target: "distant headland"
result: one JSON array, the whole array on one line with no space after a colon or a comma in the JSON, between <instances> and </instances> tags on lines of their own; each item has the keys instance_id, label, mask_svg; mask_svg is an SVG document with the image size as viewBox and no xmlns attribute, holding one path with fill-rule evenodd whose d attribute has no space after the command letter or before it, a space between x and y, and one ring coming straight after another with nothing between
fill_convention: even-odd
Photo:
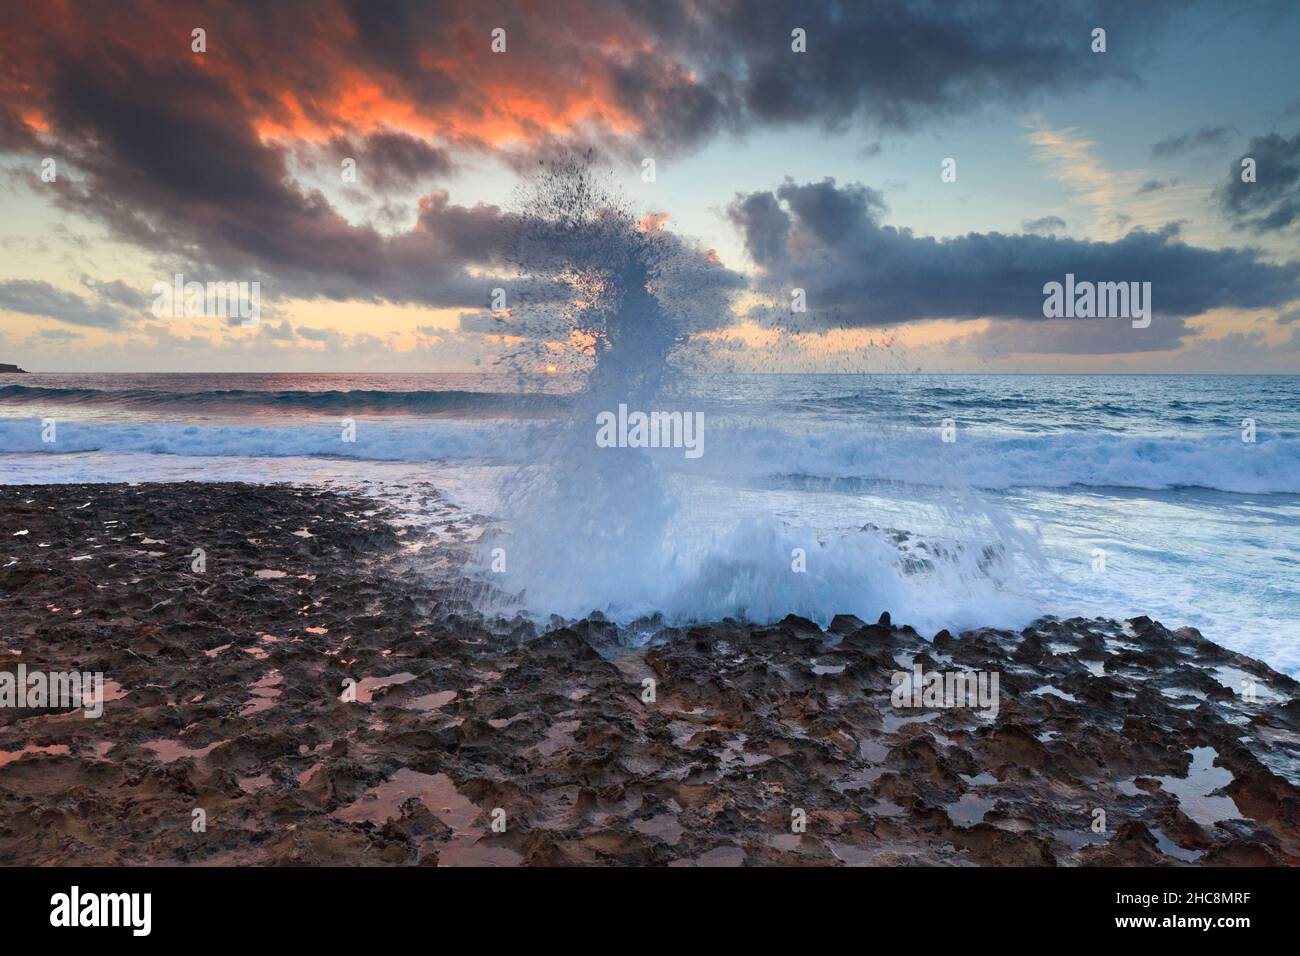
<instances>
[{"instance_id":1,"label":"distant headland","mask_svg":"<svg viewBox=\"0 0 1300 956\"><path fill-rule=\"evenodd\" d=\"M21 373L26 373L26 370L23 369L16 365L0 363L0 374Z\"/></svg>"}]
</instances>

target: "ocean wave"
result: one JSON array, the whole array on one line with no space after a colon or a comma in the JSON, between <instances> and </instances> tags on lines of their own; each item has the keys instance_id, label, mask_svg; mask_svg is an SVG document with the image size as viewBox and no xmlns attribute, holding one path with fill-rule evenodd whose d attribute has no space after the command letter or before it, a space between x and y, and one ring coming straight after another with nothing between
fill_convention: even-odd
<instances>
[{"instance_id":1,"label":"ocean wave","mask_svg":"<svg viewBox=\"0 0 1300 956\"><path fill-rule=\"evenodd\" d=\"M963 433L952 443L941 442L937 430L901 431L885 436L864 436L846 428L794 434L773 427L756 427L706 438L706 467L715 467L720 458L726 459L726 471L742 470L751 477L797 476L815 479L849 479L1002 490L1018 487L1058 488L1076 486L1153 490L1199 488L1245 494L1300 493L1300 439L1259 434L1255 443L1242 442L1238 431L1193 437L1137 437L1105 433L1065 431L1027 435L995 436Z\"/></svg>"},{"instance_id":2,"label":"ocean wave","mask_svg":"<svg viewBox=\"0 0 1300 956\"><path fill-rule=\"evenodd\" d=\"M339 424L282 426L268 425L245 426L212 424L56 422L55 442L44 443L40 419L0 419L0 453L34 452L55 455L94 452L102 453L261 458L298 457L331 457L381 461L491 460L517 458L519 446L537 426L504 422L356 420L354 434L348 435ZM0 457L0 481L3 477L3 461Z\"/></svg>"},{"instance_id":3,"label":"ocean wave","mask_svg":"<svg viewBox=\"0 0 1300 956\"><path fill-rule=\"evenodd\" d=\"M146 410L210 410L216 413L240 414L249 411L364 415L456 413L460 414L549 413L564 407L567 400L554 394L450 390L326 390L322 391L292 390L275 391L238 389L183 391L156 389L108 389L66 388L11 385L0 387L0 404L21 405L58 405Z\"/></svg>"},{"instance_id":4,"label":"ocean wave","mask_svg":"<svg viewBox=\"0 0 1300 956\"><path fill-rule=\"evenodd\" d=\"M1300 493L1300 439L1258 433L1256 443L1243 443L1236 432L1187 438L1147 438L1073 431L1004 436L961 433L953 444L941 443L936 430L902 430L886 435L866 435L854 428L804 429L763 426L716 426L705 431L704 457L687 461L680 450L660 449L652 453L659 467L672 473L700 473L726 480L798 479L879 482L1002 490L1020 487L1061 488L1074 486L1158 490L1188 487L1246 494ZM39 418L0 419L0 453L104 453L254 457L335 457L382 461L435 461L528 464L536 461L536 452L560 426L552 422L358 419L354 441L345 441L339 424L262 425L58 422L56 443L43 443Z\"/></svg>"}]
</instances>

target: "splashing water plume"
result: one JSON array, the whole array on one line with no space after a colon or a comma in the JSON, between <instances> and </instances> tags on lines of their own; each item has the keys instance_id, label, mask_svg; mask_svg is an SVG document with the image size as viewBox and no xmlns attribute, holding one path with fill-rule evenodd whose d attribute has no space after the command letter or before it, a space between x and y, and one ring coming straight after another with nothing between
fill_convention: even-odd
<instances>
[{"instance_id":1,"label":"splashing water plume","mask_svg":"<svg viewBox=\"0 0 1300 956\"><path fill-rule=\"evenodd\" d=\"M878 614L880 610L912 611L917 624L946 625L969 595L973 576L988 584L987 562L974 574L974 554L932 570L924 597L901 572L896 545L863 529L821 535L765 514L751 515L725 528L709 527L689 510L670 470L681 468L681 449L600 448L595 441L597 415L619 409L690 412L676 387L691 336L726 325L737 278L710 253L632 212L589 153L543 164L521 201L515 262L522 288L501 332L522 342L500 360L522 380L552 363L565 363L582 384L563 421L531 430L530 465L510 473L501 490L501 524L483 537L475 568L493 583L496 609L578 618L596 609L622 623L660 611L669 621L712 620L731 615L765 622L793 613L826 623L834 613ZM496 548L504 549L506 574L489 574ZM728 455L715 445L710 454Z\"/></svg>"}]
</instances>

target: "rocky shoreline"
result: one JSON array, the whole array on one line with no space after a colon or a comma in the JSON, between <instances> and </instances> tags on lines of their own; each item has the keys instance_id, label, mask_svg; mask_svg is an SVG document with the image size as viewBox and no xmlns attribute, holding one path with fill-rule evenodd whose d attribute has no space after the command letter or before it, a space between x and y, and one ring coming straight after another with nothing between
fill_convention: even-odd
<instances>
[{"instance_id":1,"label":"rocky shoreline","mask_svg":"<svg viewBox=\"0 0 1300 956\"><path fill-rule=\"evenodd\" d=\"M89 720L79 709L0 708L0 864L833 865L1293 865L1300 862L1300 689L1293 679L1199 636L1150 621L1042 620L1020 632L982 630L925 639L907 626L838 617L827 631L795 617L767 627L728 621L679 629L646 620L624 630L597 616L540 628L523 620L484 620L465 581L428 572L433 561L452 565L467 530L449 509L434 548L412 548L420 534L367 498L282 486L191 484L0 486L0 670L103 672L104 716ZM930 700L898 707L898 674L997 674L997 712Z\"/></svg>"}]
</instances>

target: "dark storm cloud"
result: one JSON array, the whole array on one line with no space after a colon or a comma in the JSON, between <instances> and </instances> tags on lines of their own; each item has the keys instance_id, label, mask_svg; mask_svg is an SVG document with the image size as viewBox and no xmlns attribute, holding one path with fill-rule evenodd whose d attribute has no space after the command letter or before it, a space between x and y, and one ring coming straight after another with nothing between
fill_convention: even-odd
<instances>
[{"instance_id":1,"label":"dark storm cloud","mask_svg":"<svg viewBox=\"0 0 1300 956\"><path fill-rule=\"evenodd\" d=\"M1228 180L1219 190L1220 203L1235 228L1260 233L1276 232L1289 229L1300 220L1300 133L1288 138L1278 132L1252 138L1246 150L1230 167ZM1243 182L1242 160L1249 158L1255 160L1256 182Z\"/></svg>"},{"instance_id":2,"label":"dark storm cloud","mask_svg":"<svg viewBox=\"0 0 1300 956\"><path fill-rule=\"evenodd\" d=\"M67 9L9 3L0 12L0 151L56 156L73 171L52 195L67 209L100 221L118 238L177 260L194 279L261 279L265 293L478 308L487 283L473 272L503 264L518 222L495 206L456 207L441 192L425 197L413 229L393 236L343 218L323 193L298 186L291 175L299 157L333 143L357 148L361 179L380 191L447 174L461 151L523 160L537 150L582 138L626 151L693 148L722 133L774 126L907 128L1002 101L1022 105L1042 94L1076 90L1107 78L1133 78L1144 47L1157 43L1163 21L1185 4L1159 0L1139 4L1075 0L831 3L760 0L557 0L540 8L501 0L233 3L215 17L208 5L177 0L126 0ZM1090 30L1100 22L1123 40L1102 57L1088 51ZM508 54L489 50L490 28L507 29ZM190 52L190 29L208 29L208 52ZM791 29L806 30L808 53L791 52ZM779 220L751 227L779 245ZM817 211L809 209L803 227L816 234Z\"/></svg>"},{"instance_id":3,"label":"dark storm cloud","mask_svg":"<svg viewBox=\"0 0 1300 956\"><path fill-rule=\"evenodd\" d=\"M1155 44L1165 20L1180 7L1175 3L1001 2L955 0L939 5L898 0L867 3L807 3L802 0L729 0L711 3L627 0L622 5L650 37L656 51L689 65L701 82L689 89L670 81L671 74L646 62L621 68L614 96L629 113L649 117L644 139L667 148L693 144L718 133L767 126L814 125L833 130L863 124L876 129L904 129L1000 101L1022 104L1042 94L1080 89L1103 79L1135 80L1144 50ZM1103 56L1090 54L1090 31L1101 23L1125 40ZM808 52L797 54L791 51L791 30L804 29Z\"/></svg>"},{"instance_id":4,"label":"dark storm cloud","mask_svg":"<svg viewBox=\"0 0 1300 956\"><path fill-rule=\"evenodd\" d=\"M0 311L10 311L47 318L79 326L118 330L128 324L128 317L120 306L110 300L92 301L74 293L64 292L42 280L11 280L0 283Z\"/></svg>"},{"instance_id":5,"label":"dark storm cloud","mask_svg":"<svg viewBox=\"0 0 1300 956\"><path fill-rule=\"evenodd\" d=\"M273 277L267 291L279 295L320 295L334 299L384 299L438 305L467 305L481 302L483 282L465 273L466 264L492 264L510 244L510 219L492 206L468 208L451 205L442 191L423 199L416 228L393 239L346 221L320 192L300 189L289 181L284 151L257 139L234 92L215 79L172 65L150 67L118 51L106 54L98 70L88 62L71 65L62 73L51 104L62 128L86 133L77 143L74 164L83 177L56 195L66 208L95 214L121 238L160 252L191 250L194 279ZM388 164L385 174L431 167L432 155L400 137L370 137L365 146Z\"/></svg>"},{"instance_id":6,"label":"dark storm cloud","mask_svg":"<svg viewBox=\"0 0 1300 956\"><path fill-rule=\"evenodd\" d=\"M358 182L382 192L405 189L429 179L447 177L455 167L449 151L408 134L397 132L385 132L357 138L337 137L330 142L330 148L338 164L345 158L355 159Z\"/></svg>"},{"instance_id":7,"label":"dark storm cloud","mask_svg":"<svg viewBox=\"0 0 1300 956\"><path fill-rule=\"evenodd\" d=\"M1219 127L1203 127L1161 140L1152 146L1152 155L1158 158L1168 158L1188 153L1205 148L1222 148L1226 146L1235 130L1230 127L1217 126Z\"/></svg>"},{"instance_id":8,"label":"dark storm cloud","mask_svg":"<svg viewBox=\"0 0 1300 956\"><path fill-rule=\"evenodd\" d=\"M1156 232L1137 230L1112 243L1032 235L971 234L947 239L917 236L911 230L882 225L883 200L878 192L857 184L840 187L831 179L800 185L788 180L773 193L738 195L729 208L732 220L741 228L748 252L763 270L762 287L787 302L791 288L805 288L810 316L823 325L879 326L920 319L1014 318L1043 321L1044 284L1073 273L1079 281L1152 282L1153 328L1175 317L1191 317L1221 307L1271 307L1300 297L1300 264L1270 265L1249 250L1196 248L1181 242L1173 225ZM1147 348L1183 329L1180 323L1165 324L1135 348ZM765 209L763 217L745 216L744 210Z\"/></svg>"},{"instance_id":9,"label":"dark storm cloud","mask_svg":"<svg viewBox=\"0 0 1300 956\"><path fill-rule=\"evenodd\" d=\"M320 192L298 188L289 177L288 147L260 135L250 115L249 90L220 69L202 69L188 51L188 28L172 37L183 56L140 55L124 30L71 49L59 49L57 40L47 39L41 119L59 145L41 145L73 170L51 194L65 209L98 219L119 239L168 255L193 279L262 279L269 294L416 302L431 305L478 305L483 299L483 282L468 275L467 265L492 266L510 245L511 219L492 206L455 207L438 193L421 202L417 227L397 237L386 238L370 227L350 224ZM450 170L448 153L402 133L380 133L356 138L362 158L384 184ZM307 17L284 35L291 40L313 25ZM266 43L266 36L245 35L239 44ZM240 22L234 11L225 25L235 34ZM9 137L0 147L10 149L27 145ZM164 21L175 9L149 11ZM113 314L100 312L100 325ZM221 34L211 29L212 45Z\"/></svg>"},{"instance_id":10,"label":"dark storm cloud","mask_svg":"<svg viewBox=\"0 0 1300 956\"><path fill-rule=\"evenodd\" d=\"M756 192L743 197L739 196L731 203L726 212L728 218L746 237L748 251L755 262L760 263L769 261L783 254L790 229L790 218L781 207L775 195L769 192Z\"/></svg>"}]
</instances>

